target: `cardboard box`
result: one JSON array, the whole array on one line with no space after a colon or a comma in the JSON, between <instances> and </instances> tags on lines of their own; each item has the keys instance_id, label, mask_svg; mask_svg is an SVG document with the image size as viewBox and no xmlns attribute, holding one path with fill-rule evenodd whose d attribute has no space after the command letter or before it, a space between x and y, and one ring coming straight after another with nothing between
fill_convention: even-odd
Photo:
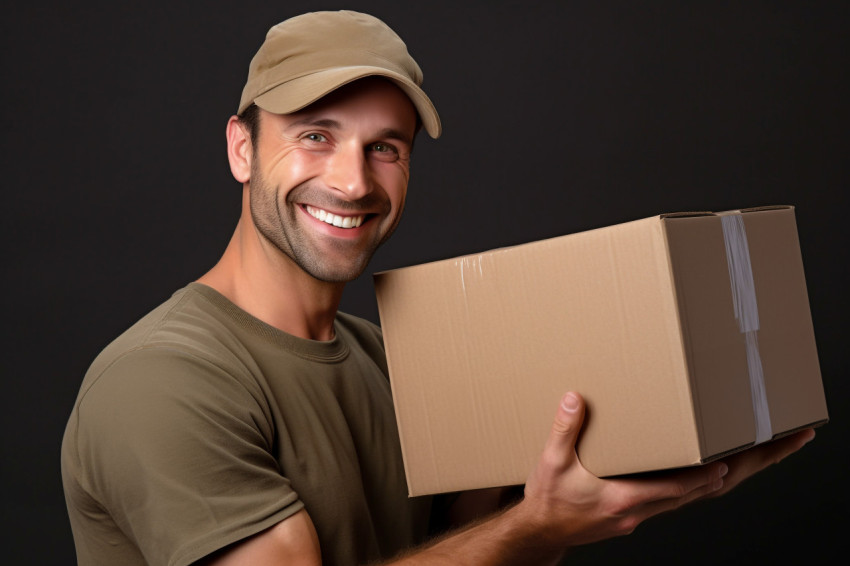
<instances>
[{"instance_id":1,"label":"cardboard box","mask_svg":"<svg viewBox=\"0 0 850 566\"><path fill-rule=\"evenodd\" d=\"M375 283L410 494L415 495L523 483L542 450L562 394L571 389L580 392L588 402L588 415L578 447L580 460L593 474L607 476L702 464L767 439L828 420L821 379L793 207L766 207L726 213L669 214L528 244L375 274Z\"/></svg>"}]
</instances>

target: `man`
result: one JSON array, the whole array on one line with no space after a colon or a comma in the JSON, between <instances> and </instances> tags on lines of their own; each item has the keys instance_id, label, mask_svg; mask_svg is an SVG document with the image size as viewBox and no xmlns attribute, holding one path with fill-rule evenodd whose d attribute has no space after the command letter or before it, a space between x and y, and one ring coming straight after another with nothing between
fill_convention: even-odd
<instances>
[{"instance_id":1,"label":"man","mask_svg":"<svg viewBox=\"0 0 850 566\"><path fill-rule=\"evenodd\" d=\"M100 354L86 375L63 441L61 470L80 564L355 564L394 559L401 563L531 564L556 562L567 547L630 532L644 519L702 497L722 493L761 468L793 452L814 436L811 431L738 455L733 459L648 480L600 480L582 468L574 449L585 407L578 393L565 394L540 460L517 503L499 511L499 492L462 493L444 507L429 498L407 498L380 331L371 324L336 311L344 285L363 271L374 251L396 228L404 205L414 137L421 126L435 139L442 129L436 110L421 88L422 74L401 40L379 20L353 11L301 15L274 27L252 62L239 109L227 124L228 156L233 177L243 184L242 213L230 243L217 265L134 325ZM436 540L426 541L431 515L443 514L457 524L492 513Z\"/></svg>"}]
</instances>

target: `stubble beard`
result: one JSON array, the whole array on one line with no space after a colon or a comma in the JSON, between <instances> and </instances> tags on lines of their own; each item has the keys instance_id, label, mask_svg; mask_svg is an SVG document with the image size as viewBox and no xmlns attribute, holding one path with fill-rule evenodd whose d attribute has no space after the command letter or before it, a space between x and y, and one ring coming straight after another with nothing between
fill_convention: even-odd
<instances>
[{"instance_id":1,"label":"stubble beard","mask_svg":"<svg viewBox=\"0 0 850 566\"><path fill-rule=\"evenodd\" d=\"M324 242L340 255L346 258L346 262L335 262L326 257L313 240L313 236L307 233L296 219L301 212L295 202L308 202L320 208L340 209L355 212L366 209L373 210L377 202L385 212L384 219L390 210L390 202L371 193L359 201L352 202L335 199L324 190L305 183L293 188L287 195L285 202L278 202L279 188L270 186L263 177L255 159L252 165L250 188L250 208L253 221L262 236L289 258L303 271L319 281L331 283L347 283L357 278L364 271L375 252L393 233L400 220L400 212L385 230L382 236L379 230L374 240L366 245L329 238ZM370 222L379 221L371 218Z\"/></svg>"}]
</instances>

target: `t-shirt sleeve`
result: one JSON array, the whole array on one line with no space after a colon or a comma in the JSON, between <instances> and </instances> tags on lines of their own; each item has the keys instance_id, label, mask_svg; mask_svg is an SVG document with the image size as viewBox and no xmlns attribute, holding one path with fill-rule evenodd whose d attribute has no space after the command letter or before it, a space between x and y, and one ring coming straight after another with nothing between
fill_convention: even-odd
<instances>
[{"instance_id":1,"label":"t-shirt sleeve","mask_svg":"<svg viewBox=\"0 0 850 566\"><path fill-rule=\"evenodd\" d=\"M188 565L220 548L268 528L304 507L282 473L273 454L274 430L270 410L258 385L244 369L225 367L186 352L164 348L146 348L122 356L101 373L84 394L78 410L77 445L85 488L106 507L124 533L137 544L149 565Z\"/></svg>"}]
</instances>

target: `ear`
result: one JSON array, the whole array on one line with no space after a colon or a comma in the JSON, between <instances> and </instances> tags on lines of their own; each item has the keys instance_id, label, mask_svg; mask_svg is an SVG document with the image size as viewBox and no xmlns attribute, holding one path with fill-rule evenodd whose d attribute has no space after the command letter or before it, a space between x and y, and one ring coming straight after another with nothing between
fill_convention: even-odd
<instances>
[{"instance_id":1,"label":"ear","mask_svg":"<svg viewBox=\"0 0 850 566\"><path fill-rule=\"evenodd\" d=\"M238 117L234 115L228 120L226 132L228 158L232 175L235 179L241 183L247 183L250 179L252 155L252 143L248 132L244 125L239 121Z\"/></svg>"}]
</instances>

